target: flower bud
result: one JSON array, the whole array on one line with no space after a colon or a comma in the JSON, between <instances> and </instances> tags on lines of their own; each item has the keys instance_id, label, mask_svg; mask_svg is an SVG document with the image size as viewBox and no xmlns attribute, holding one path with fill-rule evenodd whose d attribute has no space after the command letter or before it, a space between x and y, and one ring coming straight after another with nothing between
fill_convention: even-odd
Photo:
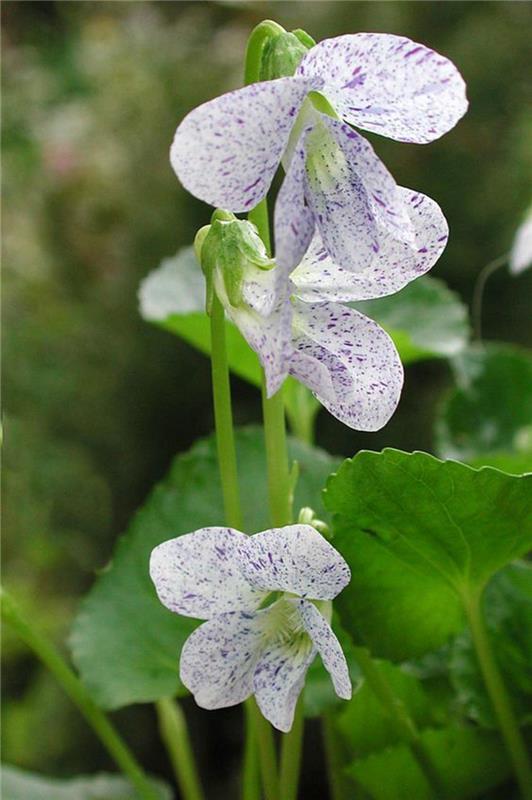
<instances>
[{"instance_id":1,"label":"flower bud","mask_svg":"<svg viewBox=\"0 0 532 800\"><path fill-rule=\"evenodd\" d=\"M284 32L271 38L266 42L262 55L260 71L260 81L271 80L294 75L299 64L308 51L315 43L313 39L303 31L298 30L293 32Z\"/></svg>"},{"instance_id":2,"label":"flower bud","mask_svg":"<svg viewBox=\"0 0 532 800\"><path fill-rule=\"evenodd\" d=\"M263 243L254 225L246 220L240 220L232 213L216 209L211 220L211 225L200 229L195 239L195 251L205 276L207 285L207 314L212 309L212 294L216 290L223 304L237 307L242 304L242 287L245 276L252 268L271 269L276 263L268 257Z\"/></svg>"}]
</instances>

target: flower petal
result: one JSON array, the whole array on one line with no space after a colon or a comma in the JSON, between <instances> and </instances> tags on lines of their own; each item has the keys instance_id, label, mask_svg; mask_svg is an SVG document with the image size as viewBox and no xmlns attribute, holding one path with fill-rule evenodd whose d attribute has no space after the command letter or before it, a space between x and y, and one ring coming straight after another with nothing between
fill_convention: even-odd
<instances>
[{"instance_id":1,"label":"flower petal","mask_svg":"<svg viewBox=\"0 0 532 800\"><path fill-rule=\"evenodd\" d=\"M524 271L532 265L532 212L520 226L517 231L512 247L509 264L510 272L515 275Z\"/></svg>"},{"instance_id":2,"label":"flower petal","mask_svg":"<svg viewBox=\"0 0 532 800\"><path fill-rule=\"evenodd\" d=\"M287 375L291 356L293 351L291 332L292 306L287 295L268 316L263 316L252 308L245 306L227 308L228 314L240 331L250 346L257 354L265 373L268 398L277 392Z\"/></svg>"},{"instance_id":3,"label":"flower petal","mask_svg":"<svg viewBox=\"0 0 532 800\"><path fill-rule=\"evenodd\" d=\"M290 592L299 596L320 600L331 600L346 586L350 579L350 570L344 559L327 540L311 526L296 524L264 531L247 538L242 544L240 549L242 573L252 586L264 590Z\"/></svg>"},{"instance_id":4,"label":"flower petal","mask_svg":"<svg viewBox=\"0 0 532 800\"><path fill-rule=\"evenodd\" d=\"M311 84L302 78L286 77L277 80L253 84L221 96L198 107L188 114L177 129L170 153L171 163L180 181L190 193L209 204L235 212L249 211L265 196L282 157L295 119Z\"/></svg>"},{"instance_id":5,"label":"flower petal","mask_svg":"<svg viewBox=\"0 0 532 800\"><path fill-rule=\"evenodd\" d=\"M280 638L270 644L263 652L257 665L253 680L253 689L257 703L263 715L274 727L283 732L288 732L292 726L297 701L303 687L307 670L318 652L307 635L301 635L286 639Z\"/></svg>"},{"instance_id":6,"label":"flower petal","mask_svg":"<svg viewBox=\"0 0 532 800\"><path fill-rule=\"evenodd\" d=\"M309 304L294 298L293 303L294 311L293 326L294 346L301 356L292 360L290 372L293 376L309 386L319 401L338 419L355 430L374 431L383 427L392 415L399 401L403 380L403 369L396 348L388 335L379 325L353 309L333 303ZM314 382L308 382L310 361L314 363ZM336 395L334 399L329 398L331 382ZM317 384L317 380L321 375L324 392Z\"/></svg>"},{"instance_id":7,"label":"flower petal","mask_svg":"<svg viewBox=\"0 0 532 800\"><path fill-rule=\"evenodd\" d=\"M366 140L348 126L321 114L320 121L306 137L307 166L306 175L306 199L313 213L326 250L336 264L348 270L362 270L379 250L381 237L390 234L402 241L414 243L413 226L404 204L404 200L392 176Z\"/></svg>"},{"instance_id":8,"label":"flower petal","mask_svg":"<svg viewBox=\"0 0 532 800\"><path fill-rule=\"evenodd\" d=\"M305 133L295 151L276 199L274 218L275 242L275 257L279 266L288 273L299 264L310 243L314 229L314 217L305 200L305 150L303 144Z\"/></svg>"},{"instance_id":9,"label":"flower petal","mask_svg":"<svg viewBox=\"0 0 532 800\"><path fill-rule=\"evenodd\" d=\"M150 575L155 585L159 599L170 611L204 620L225 612L257 609L265 594L249 584L241 572L240 561L240 548L249 537L231 528L209 527L163 542L152 551L150 561Z\"/></svg>"},{"instance_id":10,"label":"flower petal","mask_svg":"<svg viewBox=\"0 0 532 800\"><path fill-rule=\"evenodd\" d=\"M253 690L253 675L261 653L262 631L259 614L251 614L244 612L234 612L217 616L203 624L192 633L183 646L180 662L180 677L182 682L192 693L198 705L207 709L214 709L231 706L240 703L250 696Z\"/></svg>"},{"instance_id":11,"label":"flower petal","mask_svg":"<svg viewBox=\"0 0 532 800\"><path fill-rule=\"evenodd\" d=\"M312 603L302 600L299 604L299 610L305 629L312 639L325 667L330 674L336 694L343 699L349 700L352 695L352 687L347 663L341 645L326 619Z\"/></svg>"},{"instance_id":12,"label":"flower petal","mask_svg":"<svg viewBox=\"0 0 532 800\"><path fill-rule=\"evenodd\" d=\"M328 255L318 234L314 236L312 243L300 265L291 275L298 297L307 301L333 300L343 302L371 299L395 293L412 281L432 268L445 248L448 237L448 224L438 204L429 197L405 188L399 187L415 230L415 247L399 241L389 234L383 234L380 239L380 247L378 253L373 253L364 270L357 272L349 271L334 264Z\"/></svg>"},{"instance_id":13,"label":"flower petal","mask_svg":"<svg viewBox=\"0 0 532 800\"><path fill-rule=\"evenodd\" d=\"M307 78L321 77L324 83L323 92L346 122L400 141L422 143L433 141L449 131L465 113L468 106L463 79L452 62L435 51L404 37L388 34L361 33L324 40L311 49L301 63L295 75Z\"/></svg>"}]
</instances>

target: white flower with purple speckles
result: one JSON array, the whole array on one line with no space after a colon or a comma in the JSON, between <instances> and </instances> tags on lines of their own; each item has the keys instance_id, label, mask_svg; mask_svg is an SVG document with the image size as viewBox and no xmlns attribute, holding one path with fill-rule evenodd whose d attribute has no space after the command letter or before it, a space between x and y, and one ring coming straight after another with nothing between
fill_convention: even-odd
<instances>
[{"instance_id":1,"label":"white flower with purple speckles","mask_svg":"<svg viewBox=\"0 0 532 800\"><path fill-rule=\"evenodd\" d=\"M171 162L180 180L191 193L210 204L236 212L249 211L265 196L282 158L288 170L277 201L275 220L277 261L289 267L297 266L317 227L326 250L338 266L351 271L366 268L372 258L378 261L383 239L387 234L413 247L414 233L401 191L368 142L348 125L353 125L404 142L426 143L438 138L453 127L467 109L464 82L452 62L432 50L403 37L388 34L363 33L326 40L309 49L293 76L250 85L205 103L190 113L178 127L171 150ZM326 97L343 121L319 112L313 102L317 91Z\"/></svg>"},{"instance_id":2,"label":"white flower with purple speckles","mask_svg":"<svg viewBox=\"0 0 532 800\"><path fill-rule=\"evenodd\" d=\"M278 730L290 731L298 697L303 687L307 670L318 653L330 675L338 697L351 698L351 683L345 656L330 626L331 601L350 581L350 570L341 555L311 526L300 524L265 531L249 537L231 528L204 528L163 543L151 551L150 574L162 603L173 612L207 621L190 634L181 652L180 678L202 708L215 709L235 705L254 695L263 714Z\"/></svg>"},{"instance_id":3,"label":"white flower with purple speckles","mask_svg":"<svg viewBox=\"0 0 532 800\"><path fill-rule=\"evenodd\" d=\"M389 233L383 236L381 251L366 269L353 272L334 265L317 233L302 261L288 278L280 265L266 271L250 265L244 275L242 289L243 303L236 307L231 306L220 278L215 277L215 286L229 316L258 355L265 371L268 395L276 393L288 373L305 384L334 417L355 430L376 431L388 422L398 404L403 382L403 369L395 346L386 332L375 322L354 309L340 304L352 301L372 299L394 293L430 269L441 254L447 242L448 226L436 202L423 195L401 187L401 194L414 231L415 247L399 242Z\"/></svg>"}]
</instances>

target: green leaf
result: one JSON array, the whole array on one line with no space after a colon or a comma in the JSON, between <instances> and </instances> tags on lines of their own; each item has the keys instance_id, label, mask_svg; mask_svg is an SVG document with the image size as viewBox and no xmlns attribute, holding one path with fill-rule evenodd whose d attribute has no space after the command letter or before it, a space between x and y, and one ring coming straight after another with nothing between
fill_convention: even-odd
<instances>
[{"instance_id":1,"label":"green leaf","mask_svg":"<svg viewBox=\"0 0 532 800\"><path fill-rule=\"evenodd\" d=\"M511 346L490 344L469 349L453 361L457 385L445 402L436 430L438 454L446 458L455 458L471 462L475 465L488 464L510 472L532 471L532 358L527 351Z\"/></svg>"},{"instance_id":2,"label":"green leaf","mask_svg":"<svg viewBox=\"0 0 532 800\"><path fill-rule=\"evenodd\" d=\"M69 779L57 779L39 776L8 765L2 765L1 787L3 800L132 800L137 796L129 782L122 777L103 773L91 776L82 776ZM157 779L153 784L161 800L171 800L172 794L171 790Z\"/></svg>"},{"instance_id":3,"label":"green leaf","mask_svg":"<svg viewBox=\"0 0 532 800\"><path fill-rule=\"evenodd\" d=\"M351 566L352 580L335 602L342 624L355 640L367 644L375 655L393 660L413 658L438 647L463 628L463 603L479 592L497 571L532 547L532 477L513 477L488 467L477 470L459 463L442 461L423 453L408 454L388 448L381 453L361 452L353 459L344 462L337 473L328 480L324 504L334 515L334 544Z\"/></svg>"},{"instance_id":4,"label":"green leaf","mask_svg":"<svg viewBox=\"0 0 532 800\"><path fill-rule=\"evenodd\" d=\"M353 307L375 320L390 334L396 345L402 360L405 364L429 358L454 356L466 346L469 338L469 330L467 309L456 294L449 289L441 280L426 276L412 282L399 292L390 296L368 301L353 303Z\"/></svg>"},{"instance_id":5,"label":"green leaf","mask_svg":"<svg viewBox=\"0 0 532 800\"><path fill-rule=\"evenodd\" d=\"M524 724L532 721L532 674L530 667L532 660L532 565L525 562L516 562L499 573L488 586L485 597L485 616L494 653L513 703L514 710L520 722ZM469 632L465 631L454 643L451 665L451 677L462 706L471 718L486 727L498 727L480 672Z\"/></svg>"},{"instance_id":6,"label":"green leaf","mask_svg":"<svg viewBox=\"0 0 532 800\"><path fill-rule=\"evenodd\" d=\"M445 797L449 800L478 797L505 781L510 776L510 767L501 741L496 735L471 728L450 727L443 729L422 731L421 738L432 762L440 777ZM367 759L355 762L349 769L349 773L362 788L375 800L433 800L434 795L418 765L407 746L401 745L370 755Z\"/></svg>"},{"instance_id":7,"label":"green leaf","mask_svg":"<svg viewBox=\"0 0 532 800\"><path fill-rule=\"evenodd\" d=\"M184 692L178 677L178 663L181 646L198 622L169 612L159 602L148 574L148 563L151 550L162 541L204 526L223 524L223 505L218 473L215 441L213 437L197 442L189 452L175 459L166 478L154 489L143 508L135 516L128 531L119 541L111 564L100 576L83 602L71 636L72 656L83 680L96 701L105 708L117 708L131 703L147 701ZM251 533L269 527L267 504L261 500L266 494L266 470L262 429L248 428L237 432L238 463L246 532ZM290 448L291 457L299 462L300 475L295 495L295 511L304 506L312 506L321 517L321 490L336 461L322 451L291 441Z\"/></svg>"},{"instance_id":8,"label":"green leaf","mask_svg":"<svg viewBox=\"0 0 532 800\"><path fill-rule=\"evenodd\" d=\"M368 683L364 681L361 686L354 694L352 700L343 706L344 709L337 719L337 726L345 739L350 751L357 759L396 743L400 740L388 716ZM421 682L417 678L398 667L385 661L375 661L376 667L380 671L396 697L404 706L418 727L427 727L436 723L430 698L426 693Z\"/></svg>"}]
</instances>

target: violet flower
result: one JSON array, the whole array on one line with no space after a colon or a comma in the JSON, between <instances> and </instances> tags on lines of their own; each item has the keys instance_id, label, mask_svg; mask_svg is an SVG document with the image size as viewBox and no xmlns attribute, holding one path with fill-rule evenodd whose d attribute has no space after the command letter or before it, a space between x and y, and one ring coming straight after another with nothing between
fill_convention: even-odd
<instances>
[{"instance_id":1,"label":"violet flower","mask_svg":"<svg viewBox=\"0 0 532 800\"><path fill-rule=\"evenodd\" d=\"M265 372L268 397L276 392L289 373L307 386L332 415L353 429L368 431L378 430L386 424L398 404L403 381L403 370L396 348L387 333L375 322L344 303L381 297L396 292L431 268L444 250L448 234L447 223L438 205L428 197L404 188L399 189L414 231L415 247L399 242L389 233L382 234L380 251L365 269L354 272L336 266L327 254L317 233L301 262L291 274L267 257L263 244L250 222L235 220L218 224L233 227L245 231L245 253L240 264L241 282L233 300L229 295L225 280L226 270L234 283L235 251L234 243L225 270L221 254L212 276L214 288L229 317L258 356ZM196 285L201 279L199 269L192 259L185 259L173 268L180 274L169 273L170 261L143 281L140 293L142 315L149 320L161 320L181 311L183 302L179 285L194 283L195 309L199 311L203 308L204 286ZM223 246L214 250L223 253Z\"/></svg>"},{"instance_id":2,"label":"violet flower","mask_svg":"<svg viewBox=\"0 0 532 800\"><path fill-rule=\"evenodd\" d=\"M202 708L215 709L235 705L254 695L263 715L278 729L285 732L290 731L298 698L303 687L307 670L318 653L331 676L336 693L343 699L351 698L351 685L346 660L338 640L330 627L331 601L350 581L350 569L342 557L311 525L297 524L248 536L230 528L209 527L166 541L153 550L150 562L150 574L162 603L173 612L206 621L191 634L181 651L180 678Z\"/></svg>"},{"instance_id":3,"label":"violet flower","mask_svg":"<svg viewBox=\"0 0 532 800\"><path fill-rule=\"evenodd\" d=\"M282 158L288 172L278 197L275 218L277 260L290 268L299 262L317 228L327 252L336 264L347 270L365 269L373 258L378 257L385 233L413 246L414 233L398 186L369 143L348 125L352 125L404 142L427 143L449 131L467 110L464 81L452 62L425 46L392 34L360 33L322 41L307 52L293 76L250 85L207 102L191 112L178 127L171 150L171 162L181 182L192 194L212 205L238 212L250 211L266 194ZM319 112L315 104L316 92L325 97L341 120Z\"/></svg>"}]
</instances>

